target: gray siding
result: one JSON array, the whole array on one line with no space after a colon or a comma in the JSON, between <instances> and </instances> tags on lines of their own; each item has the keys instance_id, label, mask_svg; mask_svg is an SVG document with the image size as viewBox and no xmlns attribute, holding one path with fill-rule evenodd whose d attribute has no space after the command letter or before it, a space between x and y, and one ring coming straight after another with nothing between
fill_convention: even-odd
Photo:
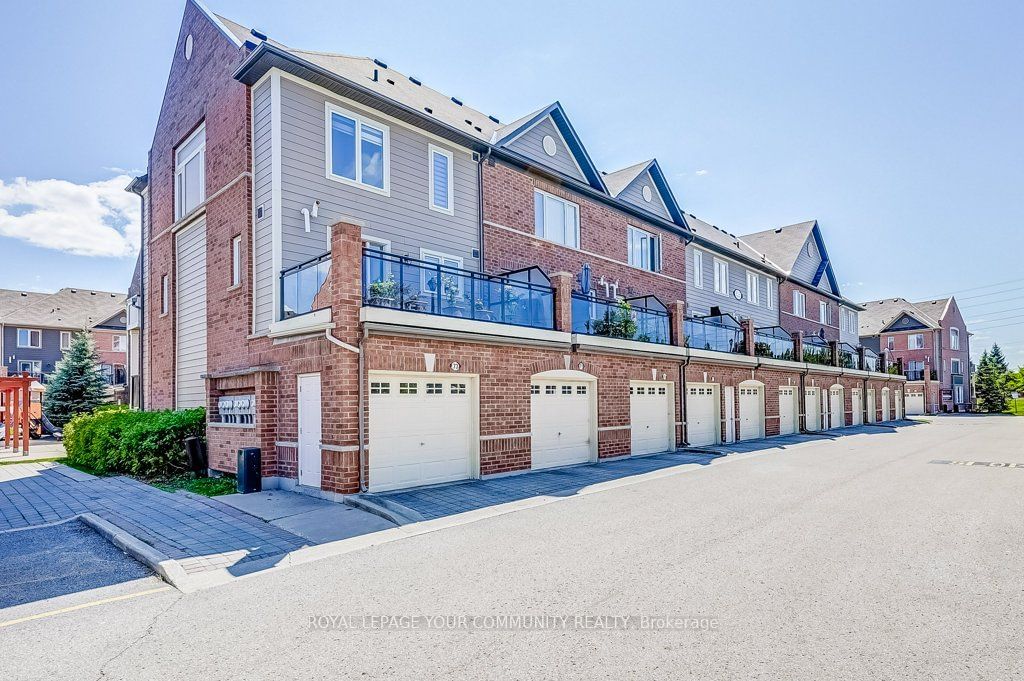
<instances>
[{"instance_id":1,"label":"gray siding","mask_svg":"<svg viewBox=\"0 0 1024 681\"><path fill-rule=\"evenodd\" d=\"M53 373L56 363L62 358L63 353L60 349L60 330L52 329L41 329L27 325L23 326L12 324L3 326L3 348L4 360L3 365L7 368L10 375L16 375L18 371L18 361L41 361L41 373L48 374ZM41 348L17 348L17 328L37 329L41 330Z\"/></svg>"},{"instance_id":2,"label":"gray siding","mask_svg":"<svg viewBox=\"0 0 1024 681\"><path fill-rule=\"evenodd\" d=\"M585 183L589 182L578 169L570 150L563 144L563 138L549 115L540 121L511 143L508 148L556 171ZM549 156L543 148L543 138L548 135L552 136L556 143L556 152L555 156Z\"/></svg>"},{"instance_id":3,"label":"gray siding","mask_svg":"<svg viewBox=\"0 0 1024 681\"><path fill-rule=\"evenodd\" d=\"M207 370L206 222L204 218L176 235L176 267L175 290L176 332L175 356L176 380L176 409L206 406L206 393L205 380L201 377Z\"/></svg>"},{"instance_id":4,"label":"gray siding","mask_svg":"<svg viewBox=\"0 0 1024 681\"><path fill-rule=\"evenodd\" d=\"M860 340L858 331L859 327L859 320L857 310L852 310L854 316L855 322L853 327L854 331L843 331L841 325L841 317L840 320L840 341L856 346L860 344ZM850 309L841 307L839 314L841 315L843 309Z\"/></svg>"},{"instance_id":5,"label":"gray siding","mask_svg":"<svg viewBox=\"0 0 1024 681\"><path fill-rule=\"evenodd\" d=\"M671 217L649 172L645 171L636 178L620 193L618 197L642 209L650 212L671 222ZM651 188L652 199L649 203L644 199L642 190L645 185Z\"/></svg>"},{"instance_id":6,"label":"gray siding","mask_svg":"<svg viewBox=\"0 0 1024 681\"><path fill-rule=\"evenodd\" d=\"M801 246L801 251L794 264L792 272L792 276L803 283L810 284L813 280L821 261L821 257L814 242L813 238L809 237L807 241ZM809 243L811 254L806 251Z\"/></svg>"},{"instance_id":7,"label":"gray siding","mask_svg":"<svg viewBox=\"0 0 1024 681\"><path fill-rule=\"evenodd\" d=\"M281 268L288 268L329 251L328 227L346 215L365 222L364 234L390 240L392 253L419 257L421 248L461 257L467 269L478 269L478 260L472 253L478 247L478 168L470 152L435 141L412 129L394 124L284 77L281 81L281 172L282 176L280 216L282 229ZM326 178L325 102L329 102L388 128L390 149L390 197ZM257 225L256 332L263 332L274 318L272 307L273 289L279 273L272 271L272 248L262 247L264 239L271 238L271 219ZM454 216L429 209L428 147L431 143L453 153ZM311 232L306 233L301 208L310 208L315 200L320 200L319 216L311 221ZM257 183L262 166L258 152L263 127L270 128L269 114L264 121L254 119L257 126L254 138L257 148Z\"/></svg>"},{"instance_id":8,"label":"gray siding","mask_svg":"<svg viewBox=\"0 0 1024 681\"><path fill-rule=\"evenodd\" d=\"M775 326L779 324L778 302L778 284L775 277L719 256L729 264L729 291L727 295L717 294L714 289L714 252L688 245L686 249L686 286L687 310L689 315L705 315L709 313L712 306L719 306L723 312L729 313L738 319L745 317L753 318L757 327ZM746 301L746 271L752 271L759 275L759 305L753 305ZM703 288L694 287L694 250L701 250L703 254ZM766 296L770 286L773 306L770 310L765 306ZM744 300L738 300L732 296L732 291L738 288L743 292Z\"/></svg>"},{"instance_id":9,"label":"gray siding","mask_svg":"<svg viewBox=\"0 0 1024 681\"><path fill-rule=\"evenodd\" d=\"M255 222L253 250L254 266L254 315L256 328L265 330L273 320L273 287L275 277L273 271L273 235L272 214L278 208L272 205L272 160L271 107L271 83L269 79L256 88L253 94L254 206L264 208L264 216Z\"/></svg>"}]
</instances>

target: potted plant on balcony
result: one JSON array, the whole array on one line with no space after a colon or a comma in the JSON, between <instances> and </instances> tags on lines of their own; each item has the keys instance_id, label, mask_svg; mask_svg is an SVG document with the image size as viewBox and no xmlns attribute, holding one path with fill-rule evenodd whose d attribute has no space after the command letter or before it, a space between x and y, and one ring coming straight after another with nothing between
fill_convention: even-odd
<instances>
[{"instance_id":1,"label":"potted plant on balcony","mask_svg":"<svg viewBox=\"0 0 1024 681\"><path fill-rule=\"evenodd\" d=\"M635 335L638 328L633 318L631 305L625 300L621 300L614 309L609 309L605 314L603 319L593 320L593 334L615 338L632 339Z\"/></svg>"},{"instance_id":2,"label":"potted plant on balcony","mask_svg":"<svg viewBox=\"0 0 1024 681\"><path fill-rule=\"evenodd\" d=\"M464 308L460 305L461 299L459 283L455 277L445 274L440 275L442 293L444 300L443 314L450 316L455 316L460 317L464 316Z\"/></svg>"},{"instance_id":3,"label":"potted plant on balcony","mask_svg":"<svg viewBox=\"0 0 1024 681\"><path fill-rule=\"evenodd\" d=\"M396 302L401 292L399 284L395 279L393 274L388 274L386 278L375 281L369 284L368 289L368 296L367 303L371 305L392 308L397 307Z\"/></svg>"}]
</instances>

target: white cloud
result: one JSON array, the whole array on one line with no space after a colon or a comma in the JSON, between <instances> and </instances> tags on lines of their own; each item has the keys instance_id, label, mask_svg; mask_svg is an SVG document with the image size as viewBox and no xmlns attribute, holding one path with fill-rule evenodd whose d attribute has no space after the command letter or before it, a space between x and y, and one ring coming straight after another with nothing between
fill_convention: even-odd
<instances>
[{"instance_id":1,"label":"white cloud","mask_svg":"<svg viewBox=\"0 0 1024 681\"><path fill-rule=\"evenodd\" d=\"M709 171L705 169L701 169L696 171L696 175L700 176L704 176L708 174Z\"/></svg>"},{"instance_id":2,"label":"white cloud","mask_svg":"<svg viewBox=\"0 0 1024 681\"><path fill-rule=\"evenodd\" d=\"M33 180L18 178L8 184L0 180L0 235L21 240L36 246L86 256L127 257L137 253L139 245L139 198L124 190L132 178L127 175L119 175L110 179L84 184L55 179Z\"/></svg>"}]
</instances>

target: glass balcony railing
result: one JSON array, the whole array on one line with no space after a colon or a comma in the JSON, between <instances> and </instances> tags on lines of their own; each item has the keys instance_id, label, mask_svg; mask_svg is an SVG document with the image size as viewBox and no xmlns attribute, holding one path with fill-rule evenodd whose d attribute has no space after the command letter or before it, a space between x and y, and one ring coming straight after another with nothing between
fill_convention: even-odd
<instances>
[{"instance_id":1,"label":"glass balcony railing","mask_svg":"<svg viewBox=\"0 0 1024 681\"><path fill-rule=\"evenodd\" d=\"M328 307L329 301L321 299L320 293L329 276L331 265L330 252L284 270L280 276L281 296L280 320L288 319Z\"/></svg>"},{"instance_id":2,"label":"glass balcony railing","mask_svg":"<svg viewBox=\"0 0 1024 681\"><path fill-rule=\"evenodd\" d=\"M840 343L837 345L839 358L838 366L842 368L851 369L857 369L859 364L858 349L847 343Z\"/></svg>"},{"instance_id":3,"label":"glass balcony railing","mask_svg":"<svg viewBox=\"0 0 1024 681\"><path fill-rule=\"evenodd\" d=\"M795 345L791 335L780 326L755 328L755 356L782 360L795 361Z\"/></svg>"},{"instance_id":4,"label":"glass balcony railing","mask_svg":"<svg viewBox=\"0 0 1024 681\"><path fill-rule=\"evenodd\" d=\"M874 372L879 372L881 369L881 360L878 354L867 348L864 349L864 361L863 370Z\"/></svg>"},{"instance_id":5,"label":"glass balcony railing","mask_svg":"<svg viewBox=\"0 0 1024 681\"><path fill-rule=\"evenodd\" d=\"M554 294L547 278L537 267L501 275L487 275L414 258L399 256L375 250L365 250L363 254L363 271L362 292L364 305L437 315L547 329L554 328L553 303Z\"/></svg>"},{"instance_id":6,"label":"glass balcony railing","mask_svg":"<svg viewBox=\"0 0 1024 681\"><path fill-rule=\"evenodd\" d=\"M663 304L652 296L616 302L601 300L578 294L572 293L572 328L574 333L625 339L662 344L670 344L669 327L669 315Z\"/></svg>"},{"instance_id":7,"label":"glass balcony railing","mask_svg":"<svg viewBox=\"0 0 1024 681\"><path fill-rule=\"evenodd\" d=\"M827 342L815 336L808 336L803 339L803 362L822 365L833 365L832 350Z\"/></svg>"},{"instance_id":8,"label":"glass balcony railing","mask_svg":"<svg viewBox=\"0 0 1024 681\"><path fill-rule=\"evenodd\" d=\"M728 315L722 315L713 317L687 317L684 326L686 346L690 348L733 353L744 353L743 332L737 321Z\"/></svg>"}]
</instances>

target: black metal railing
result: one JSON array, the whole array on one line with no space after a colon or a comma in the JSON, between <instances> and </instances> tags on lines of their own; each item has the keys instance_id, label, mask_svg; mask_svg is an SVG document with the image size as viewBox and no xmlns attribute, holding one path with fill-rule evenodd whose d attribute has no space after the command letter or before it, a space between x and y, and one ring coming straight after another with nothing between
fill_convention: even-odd
<instances>
[{"instance_id":1,"label":"black metal railing","mask_svg":"<svg viewBox=\"0 0 1024 681\"><path fill-rule=\"evenodd\" d=\"M864 359L862 369L866 371L875 372L881 372L881 359L879 355L870 349L866 348L864 350Z\"/></svg>"},{"instance_id":2,"label":"black metal railing","mask_svg":"<svg viewBox=\"0 0 1024 681\"><path fill-rule=\"evenodd\" d=\"M735 320L729 315L722 315L713 317L687 317L684 324L684 331L686 346L690 348L733 353L744 353L743 330Z\"/></svg>"},{"instance_id":3,"label":"black metal railing","mask_svg":"<svg viewBox=\"0 0 1024 681\"><path fill-rule=\"evenodd\" d=\"M284 270L280 274L280 319L287 319L309 313L329 306L329 301L320 299L320 293L329 276L331 265L331 256L329 252Z\"/></svg>"},{"instance_id":4,"label":"black metal railing","mask_svg":"<svg viewBox=\"0 0 1024 681\"><path fill-rule=\"evenodd\" d=\"M842 368L853 369L858 368L859 357L857 348L847 343L841 342L837 344L838 360L838 366Z\"/></svg>"},{"instance_id":5,"label":"black metal railing","mask_svg":"<svg viewBox=\"0 0 1024 681\"><path fill-rule=\"evenodd\" d=\"M803 362L822 365L833 365L832 350L829 344L816 336L808 336L803 338Z\"/></svg>"},{"instance_id":6,"label":"black metal railing","mask_svg":"<svg viewBox=\"0 0 1024 681\"><path fill-rule=\"evenodd\" d=\"M924 379L924 370L908 370L904 372L905 377L910 381L919 381Z\"/></svg>"},{"instance_id":7,"label":"black metal railing","mask_svg":"<svg viewBox=\"0 0 1024 681\"><path fill-rule=\"evenodd\" d=\"M554 294L552 287L532 282L529 270L516 273L517 278L500 275L488 275L408 257L364 249L362 273L362 293L364 305L437 315L548 329L554 328L553 303Z\"/></svg>"},{"instance_id":8,"label":"black metal railing","mask_svg":"<svg viewBox=\"0 0 1024 681\"><path fill-rule=\"evenodd\" d=\"M644 307L628 300L623 300L618 302L601 300L573 292L572 297L572 329L574 333L625 339L662 344L670 344L669 325L669 315L667 311Z\"/></svg>"},{"instance_id":9,"label":"black metal railing","mask_svg":"<svg viewBox=\"0 0 1024 681\"><path fill-rule=\"evenodd\" d=\"M756 328L754 337L755 356L764 357L791 361L795 361L795 344L790 334L780 326Z\"/></svg>"}]
</instances>

